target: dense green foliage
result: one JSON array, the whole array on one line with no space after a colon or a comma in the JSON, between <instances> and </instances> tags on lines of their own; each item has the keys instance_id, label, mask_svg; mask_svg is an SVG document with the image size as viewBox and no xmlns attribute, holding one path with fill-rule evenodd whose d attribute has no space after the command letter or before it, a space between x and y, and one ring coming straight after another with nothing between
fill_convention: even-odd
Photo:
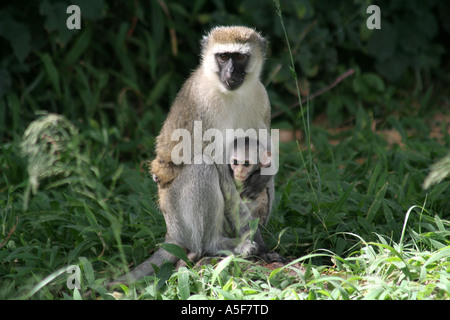
<instances>
[{"instance_id":1,"label":"dense green foliage","mask_svg":"<svg viewBox=\"0 0 450 320\"><path fill-rule=\"evenodd\" d=\"M266 266L231 257L192 268L161 269L156 283L142 282L134 288L123 288L128 298L175 299L197 298L242 299L450 299L450 182L444 179L448 172L449 130L449 45L443 41L450 34L450 25L445 15L450 5L444 1L373 1L381 7L382 30L366 29L367 7L372 1L354 0L328 1L318 0L281 1L282 21L272 1L247 0L241 1L163 1L72 1L81 7L82 30L68 30L66 25L68 1L13 1L0 7L0 298L38 298L43 299L80 298L80 291L67 289L66 267L78 264L82 272L82 294L90 289L108 299L104 281L143 261L164 238L164 220L156 204L156 186L146 173L145 161L153 157L154 140L177 91L198 63L199 39L213 25L243 24L253 26L269 37L271 44L263 78L273 107L273 128L301 129L305 138L281 143L280 168L276 182L276 199L271 220L263 233L268 245L295 260L289 266ZM318 97L303 104L303 111L295 106L299 99L325 88L349 68L356 72ZM434 168L439 177L426 191L421 187L434 163L442 159Z\"/></svg>"},{"instance_id":2,"label":"dense green foliage","mask_svg":"<svg viewBox=\"0 0 450 320\"><path fill-rule=\"evenodd\" d=\"M298 99L286 62L289 56L283 32L272 1L247 0L241 1L107 1L73 1L81 6L82 30L69 30L66 26L68 1L44 1L14 1L0 9L0 43L2 47L0 71L0 102L3 111L0 115L1 138L22 132L37 110L43 109L65 115L71 121L85 123L92 119L102 124L117 125L120 135L136 140L150 134L155 135L178 89L198 63L199 41L202 34L213 25L243 24L253 26L269 37L271 44L264 77L275 112L283 110L289 115L284 120L292 125L300 125L297 112L285 110ZM408 90L417 95L430 88L437 93L450 78L445 69L448 65L448 46L443 41L449 36L450 27L445 15L449 7L446 1L375 1L381 6L382 30L370 30L366 28L367 10L370 0L334 1L331 9L329 2L322 0L304 0L299 1L282 1L283 17L297 68L302 96L322 89L346 70L353 68L356 74L329 93L310 102L312 115L326 112L337 124L347 116L356 114L358 107L370 108L377 117L393 111L409 113L409 101L405 101L401 91ZM150 150L152 141L139 140ZM144 119L141 127L133 126L137 119ZM418 110L428 108L422 104Z\"/></svg>"}]
</instances>

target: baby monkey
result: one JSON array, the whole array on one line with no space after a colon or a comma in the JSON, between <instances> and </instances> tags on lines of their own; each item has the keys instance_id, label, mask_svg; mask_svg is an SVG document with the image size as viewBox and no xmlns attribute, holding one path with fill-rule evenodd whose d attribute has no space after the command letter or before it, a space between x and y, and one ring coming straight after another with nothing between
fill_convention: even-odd
<instances>
[{"instance_id":1,"label":"baby monkey","mask_svg":"<svg viewBox=\"0 0 450 320\"><path fill-rule=\"evenodd\" d=\"M269 218L274 195L274 179L273 175L265 175L261 174L261 168L268 167L271 165L271 152L264 147L262 143L248 137L234 139L231 155L229 158L229 167L237 190L240 194L242 199L247 206L253 218L259 218L260 225L265 225ZM253 194L249 191L255 185L263 185L266 187L258 194Z\"/></svg>"}]
</instances>

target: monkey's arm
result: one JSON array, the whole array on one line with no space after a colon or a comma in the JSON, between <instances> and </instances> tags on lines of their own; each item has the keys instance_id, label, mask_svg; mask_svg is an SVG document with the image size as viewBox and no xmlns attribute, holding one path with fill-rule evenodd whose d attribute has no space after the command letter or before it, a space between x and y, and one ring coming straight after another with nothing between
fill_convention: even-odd
<instances>
[{"instance_id":1,"label":"monkey's arm","mask_svg":"<svg viewBox=\"0 0 450 320\"><path fill-rule=\"evenodd\" d=\"M199 118L195 107L187 108L185 106L196 106L197 102L193 100L191 92L193 89L192 79L188 79L180 91L176 98L166 119L156 140L156 158L151 162L150 173L155 181L162 187L166 187L176 178L183 168L183 164L179 165L175 165L172 160L172 149L180 142L172 139L172 135L175 130L185 129L189 132L193 132L193 128L194 120Z\"/></svg>"},{"instance_id":2,"label":"monkey's arm","mask_svg":"<svg viewBox=\"0 0 450 320\"><path fill-rule=\"evenodd\" d=\"M258 171L253 172L247 179L245 183L244 188L240 195L244 198L248 198L253 200L257 198L263 191L267 186L269 182L273 177L273 175L261 175L261 170L256 170Z\"/></svg>"},{"instance_id":3,"label":"monkey's arm","mask_svg":"<svg viewBox=\"0 0 450 320\"><path fill-rule=\"evenodd\" d=\"M165 188L177 177L183 166L174 164L170 161L168 162L158 157L152 161L149 172L155 182L157 182L160 187Z\"/></svg>"}]
</instances>

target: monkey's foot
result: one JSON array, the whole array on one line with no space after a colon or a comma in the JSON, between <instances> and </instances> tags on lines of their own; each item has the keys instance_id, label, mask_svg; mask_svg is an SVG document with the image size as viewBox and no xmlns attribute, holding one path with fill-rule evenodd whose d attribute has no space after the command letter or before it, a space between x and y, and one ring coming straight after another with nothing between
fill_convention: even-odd
<instances>
[{"instance_id":1,"label":"monkey's foot","mask_svg":"<svg viewBox=\"0 0 450 320\"><path fill-rule=\"evenodd\" d=\"M289 261L285 257L280 254L276 252L266 252L268 253L264 253L257 255L267 263L274 262L279 262L286 263Z\"/></svg>"},{"instance_id":2,"label":"monkey's foot","mask_svg":"<svg viewBox=\"0 0 450 320\"><path fill-rule=\"evenodd\" d=\"M196 253L188 253L187 256L190 262L194 263L198 261L199 259L199 255ZM177 270L181 267L187 267L187 263L184 261L180 259L175 265L175 269Z\"/></svg>"},{"instance_id":3,"label":"monkey's foot","mask_svg":"<svg viewBox=\"0 0 450 320\"><path fill-rule=\"evenodd\" d=\"M249 257L255 255L259 252L259 245L254 241L249 240L247 239L237 246L235 250L234 250L236 254L239 254L244 256L245 257Z\"/></svg>"}]
</instances>

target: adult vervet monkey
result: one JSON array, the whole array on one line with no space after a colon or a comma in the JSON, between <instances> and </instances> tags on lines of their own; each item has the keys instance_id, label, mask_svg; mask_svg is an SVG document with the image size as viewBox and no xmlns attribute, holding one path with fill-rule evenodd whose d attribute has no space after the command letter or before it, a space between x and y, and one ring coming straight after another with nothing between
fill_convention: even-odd
<instances>
[{"instance_id":1,"label":"adult vervet monkey","mask_svg":"<svg viewBox=\"0 0 450 320\"><path fill-rule=\"evenodd\" d=\"M277 259L280 255L268 253L258 229L251 240L249 222L252 218L251 214L240 198L226 164L207 164L211 159L194 152L192 156L193 164L174 165L171 153L179 141L172 141L172 133L179 128L194 134L194 121L201 121L203 134L207 129L219 129L225 137L225 129L263 129L270 130L270 105L266 90L260 81L260 75L265 57L267 42L260 34L251 28L236 26L234 27L215 27L201 41L201 63L183 85L176 98L156 140L156 157L151 163L150 171L158 185L159 205L163 213L167 226L166 243L173 243L183 247L190 256L198 258L204 255L215 255L220 251L225 250L244 255L259 255L269 259ZM179 259L160 248L147 260L118 281L131 281L153 273L152 264L159 266L165 261L175 263ZM260 194L264 186L251 185L248 194ZM228 144L232 141L223 141L223 148Z\"/></svg>"}]
</instances>

